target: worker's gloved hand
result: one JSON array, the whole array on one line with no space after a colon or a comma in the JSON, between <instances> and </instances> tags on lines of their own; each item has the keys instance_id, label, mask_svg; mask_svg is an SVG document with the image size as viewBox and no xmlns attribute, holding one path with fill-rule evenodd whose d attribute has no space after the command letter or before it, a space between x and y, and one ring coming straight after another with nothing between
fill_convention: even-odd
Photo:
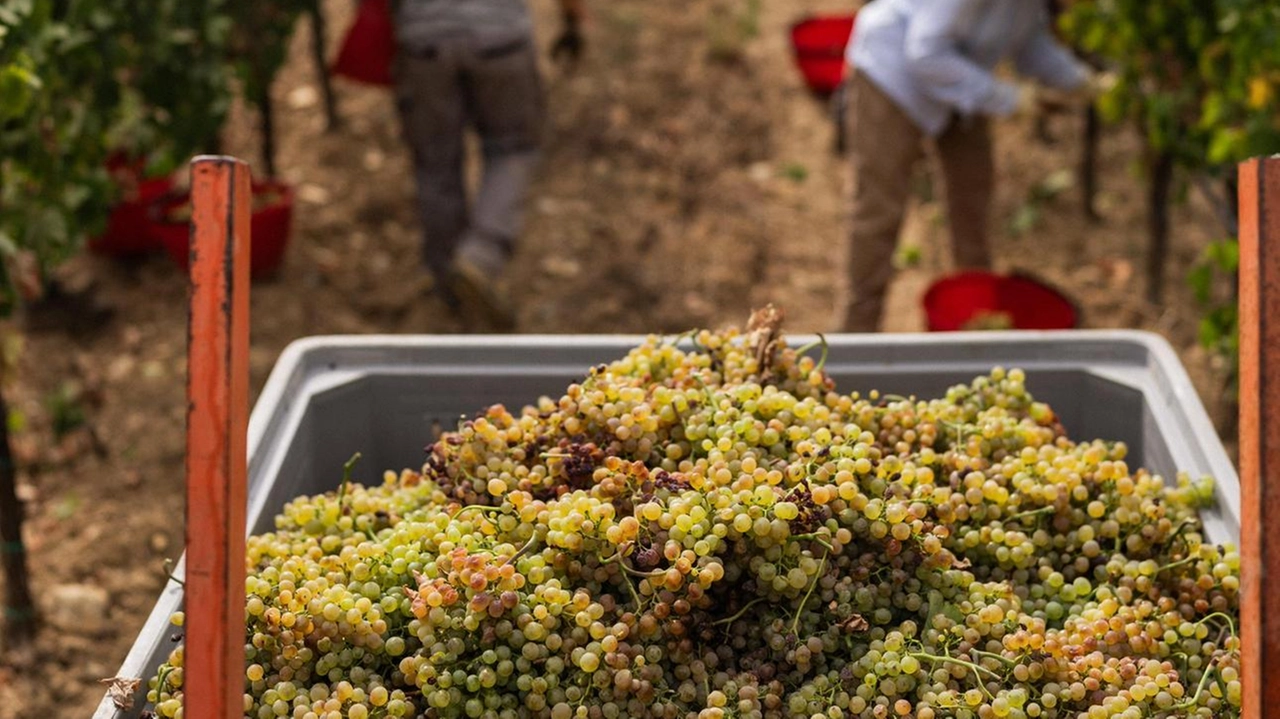
<instances>
[{"instance_id":1,"label":"worker's gloved hand","mask_svg":"<svg viewBox=\"0 0 1280 719\"><path fill-rule=\"evenodd\" d=\"M581 57L585 46L585 40L581 30L581 21L576 15L566 14L564 28L549 50L553 60L574 63Z\"/></svg>"},{"instance_id":2,"label":"worker's gloved hand","mask_svg":"<svg viewBox=\"0 0 1280 719\"><path fill-rule=\"evenodd\" d=\"M1118 81L1117 77L1114 73L1106 72L1090 72L1084 83L1074 89L1066 90L1048 88L1040 89L1038 97L1041 103L1051 108L1060 109L1084 108L1093 103L1099 97L1114 88Z\"/></svg>"},{"instance_id":3,"label":"worker's gloved hand","mask_svg":"<svg viewBox=\"0 0 1280 719\"><path fill-rule=\"evenodd\" d=\"M1084 90L1092 101L1094 99L1114 89L1118 83L1119 79L1115 73L1108 71L1092 71L1086 81Z\"/></svg>"}]
</instances>

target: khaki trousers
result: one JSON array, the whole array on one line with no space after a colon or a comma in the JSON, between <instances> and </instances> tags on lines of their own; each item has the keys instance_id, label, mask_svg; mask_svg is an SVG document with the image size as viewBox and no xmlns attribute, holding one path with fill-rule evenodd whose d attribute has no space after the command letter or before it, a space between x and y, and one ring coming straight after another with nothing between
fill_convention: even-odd
<instances>
[{"instance_id":1,"label":"khaki trousers","mask_svg":"<svg viewBox=\"0 0 1280 719\"><path fill-rule=\"evenodd\" d=\"M851 148L854 179L850 269L851 295L843 327L844 331L871 332L879 330L886 291L895 271L892 262L909 196L913 167L924 156L926 136L895 102L861 74L855 73L852 79L849 144ZM985 117L956 118L933 144L943 174L954 261L958 268L987 268L991 265L986 230L993 187L994 167L989 125Z\"/></svg>"}]
</instances>

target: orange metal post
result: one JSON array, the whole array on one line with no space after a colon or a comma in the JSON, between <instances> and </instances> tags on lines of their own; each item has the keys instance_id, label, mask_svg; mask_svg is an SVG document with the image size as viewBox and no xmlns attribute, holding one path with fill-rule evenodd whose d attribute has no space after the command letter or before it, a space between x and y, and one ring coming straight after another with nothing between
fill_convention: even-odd
<instances>
[{"instance_id":1,"label":"orange metal post","mask_svg":"<svg viewBox=\"0 0 1280 719\"><path fill-rule=\"evenodd\" d=\"M1280 527L1267 532L1266 517L1280 517L1280 157L1250 160L1239 167L1240 238L1239 297L1240 349L1240 442L1242 594L1241 603L1243 718L1252 719L1280 716L1280 627L1280 584L1268 590L1267 581L1280 581Z\"/></svg>"},{"instance_id":2,"label":"orange metal post","mask_svg":"<svg viewBox=\"0 0 1280 719\"><path fill-rule=\"evenodd\" d=\"M192 164L193 227L191 241L191 277L189 341L185 603L187 618L185 657L185 716L189 719L234 719L243 716L246 483L248 399L248 333L250 242L250 173L247 164L228 157L199 157Z\"/></svg>"}]
</instances>

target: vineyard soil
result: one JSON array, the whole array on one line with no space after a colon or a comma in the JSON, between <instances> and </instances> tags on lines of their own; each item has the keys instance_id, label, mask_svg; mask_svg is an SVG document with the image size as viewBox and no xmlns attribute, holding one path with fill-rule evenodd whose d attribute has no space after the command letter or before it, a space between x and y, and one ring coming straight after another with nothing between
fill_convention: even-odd
<instances>
[{"instance_id":1,"label":"vineyard soil","mask_svg":"<svg viewBox=\"0 0 1280 719\"><path fill-rule=\"evenodd\" d=\"M806 93L788 55L787 27L805 11L839 10L835 0L751 4L717 0L618 0L591 4L588 55L573 71L547 66L551 120L543 167L530 198L527 236L512 267L520 333L668 332L745 322L750 307L772 301L784 307L791 332L834 331L844 292L847 166L830 152L834 135L823 105ZM163 255L125 265L85 255L69 264L61 279L70 292L29 316L13 425L35 586L48 618L33 648L0 654L0 718L89 715L134 638L164 581L165 560L181 554L186 319L184 278ZM342 128L327 134L305 21L275 92L280 174L297 188L293 241L280 278L253 287L252 387L259 390L281 349L300 336L336 333L446 333L467 331L431 294L419 266L412 183L389 92L337 82ZM1197 309L1183 279L1204 245L1222 234L1211 212L1194 193L1175 212L1165 303L1154 307L1143 299L1143 186L1133 171L1141 145L1128 131L1110 130L1102 137L1099 207L1104 220L1092 225L1080 214L1077 189L1058 190L1080 154L1078 119L1061 116L1048 124L1055 143L1044 144L1031 124L1000 124L995 247L1002 268L1035 272L1076 298L1088 327L1137 327L1161 332L1177 347L1212 413L1225 420L1219 372L1196 344ZM922 330L918 296L947 263L945 220L924 181L902 239L914 266L902 272L891 290L889 331ZM226 151L256 159L255 118L241 108L227 131ZM328 0L331 49L350 20L351 2ZM536 2L544 46L556 27L554 3Z\"/></svg>"}]
</instances>

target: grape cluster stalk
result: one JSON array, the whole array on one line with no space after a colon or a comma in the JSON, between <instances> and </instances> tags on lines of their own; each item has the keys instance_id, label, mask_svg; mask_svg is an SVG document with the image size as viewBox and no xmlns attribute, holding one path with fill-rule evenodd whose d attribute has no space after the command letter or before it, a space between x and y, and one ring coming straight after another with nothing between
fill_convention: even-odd
<instances>
[{"instance_id":1,"label":"grape cluster stalk","mask_svg":"<svg viewBox=\"0 0 1280 719\"><path fill-rule=\"evenodd\" d=\"M435 442L421 471L386 472L381 486L351 485L285 505L272 532L250 538L247 554L244 709L246 718L345 719L400 717L506 719L777 719L1227 717L1240 714L1239 552L1206 542L1197 510L1212 502L1212 480L1181 477L1172 482L1128 465L1123 443L1070 440L1050 407L1031 398L1023 371L997 368L934 399L838 392L812 347L791 349L774 334L730 330L649 339L613 364L597 366L556 399L545 397L518 412L490 406ZM148 699L159 717L182 717L183 656L180 645L151 681Z\"/></svg>"}]
</instances>

